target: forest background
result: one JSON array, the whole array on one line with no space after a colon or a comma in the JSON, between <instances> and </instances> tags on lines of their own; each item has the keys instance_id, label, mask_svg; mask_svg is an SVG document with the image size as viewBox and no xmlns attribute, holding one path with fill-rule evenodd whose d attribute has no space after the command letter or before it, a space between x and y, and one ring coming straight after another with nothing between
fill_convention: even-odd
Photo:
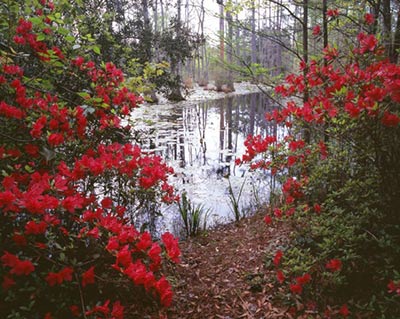
<instances>
[{"instance_id":1,"label":"forest background","mask_svg":"<svg viewBox=\"0 0 400 319\"><path fill-rule=\"evenodd\" d=\"M351 1L252 1L219 3L218 46L212 46L205 31L207 9L204 1L185 2L102 0L94 1L1 0L0 5L0 135L0 195L1 315L6 318L119 318L140 317L158 307L165 309L172 304L173 290L168 275L180 256L178 240L168 232L154 239L149 232L132 223L132 217L160 200L170 203L180 200L167 180L172 171L158 155L142 151L129 120L130 111L145 100L153 101L159 92L174 101L184 99L183 90L196 83L203 87L213 80L217 90L233 91L235 81L246 80L257 84L281 105L265 118L283 127L288 134L279 141L275 136L249 136L246 142L247 151L236 163L251 163L252 169L269 170L279 182L271 194L265 224L276 225L287 222L293 229L287 245L266 253L265 264L279 288L272 294L276 302L289 306L288 317L398 318L400 306L400 233L399 229L400 169L399 103L400 77L398 58L400 43L400 2L391 0Z\"/></svg>"}]
</instances>

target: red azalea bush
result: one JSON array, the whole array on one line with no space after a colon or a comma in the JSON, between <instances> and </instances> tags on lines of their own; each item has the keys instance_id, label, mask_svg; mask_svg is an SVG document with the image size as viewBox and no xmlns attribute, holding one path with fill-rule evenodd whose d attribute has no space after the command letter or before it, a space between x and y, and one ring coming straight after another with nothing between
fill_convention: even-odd
<instances>
[{"instance_id":1,"label":"red azalea bush","mask_svg":"<svg viewBox=\"0 0 400 319\"><path fill-rule=\"evenodd\" d=\"M374 34L359 33L357 46L344 53L333 47L325 47L322 58L312 60L309 64L301 63L301 73L287 76L285 83L275 89L285 100L287 105L266 115L267 120L280 124L288 134L279 142L275 136L250 136L246 142L247 151L238 162L250 162L253 169L267 169L280 180L280 200L270 210L264 221L269 224L285 219L293 220L294 233L289 246L282 247L275 255L270 256L269 268L275 272L282 300L292 305L291 311L293 316L306 313L321 318L346 317L353 313L361 312L373 318L396 317L400 314L399 294L396 288L400 263L400 216L397 211L400 206L400 127L400 66L389 62ZM367 26L372 18L367 15Z\"/></svg>"},{"instance_id":2,"label":"red azalea bush","mask_svg":"<svg viewBox=\"0 0 400 319\"><path fill-rule=\"evenodd\" d=\"M147 200L162 200L169 202L176 200L172 187L166 181L172 170L157 156L142 152L139 146L132 143L128 120L130 111L141 99L124 87L124 74L110 62L99 67L89 59L79 56L72 58L68 55L71 50L63 50L53 44L57 41L63 43L53 3L41 0L33 15L21 17L14 23L9 19L7 40L13 39L1 48L0 67L0 276L2 283L0 298L0 313L2 318L122 318L134 315L138 309L155 300L167 308L173 299L171 287L162 271L163 261L179 262L180 253L177 240L169 233L163 234L161 243L153 241L149 232L139 232L128 218Z\"/></svg>"}]
</instances>

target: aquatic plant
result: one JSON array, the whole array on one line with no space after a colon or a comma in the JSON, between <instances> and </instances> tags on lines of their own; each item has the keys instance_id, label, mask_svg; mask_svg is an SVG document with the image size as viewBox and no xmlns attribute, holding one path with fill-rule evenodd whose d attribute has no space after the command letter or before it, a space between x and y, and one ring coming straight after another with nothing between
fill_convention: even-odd
<instances>
[{"instance_id":1,"label":"aquatic plant","mask_svg":"<svg viewBox=\"0 0 400 319\"><path fill-rule=\"evenodd\" d=\"M207 221L210 213L210 209L206 209L203 204L194 205L188 197L186 192L182 192L181 200L178 202L179 212L180 216L183 222L183 225L186 237L190 237L198 235L201 231L205 231L207 227Z\"/></svg>"},{"instance_id":2,"label":"aquatic plant","mask_svg":"<svg viewBox=\"0 0 400 319\"><path fill-rule=\"evenodd\" d=\"M244 178L237 196L234 193L230 179L228 178L229 185L228 187L228 191L229 197L228 195L229 201L231 206L230 207L233 213L235 222L239 222L246 214L245 214L243 209L241 209L240 205L240 201L244 186L247 178Z\"/></svg>"}]
</instances>

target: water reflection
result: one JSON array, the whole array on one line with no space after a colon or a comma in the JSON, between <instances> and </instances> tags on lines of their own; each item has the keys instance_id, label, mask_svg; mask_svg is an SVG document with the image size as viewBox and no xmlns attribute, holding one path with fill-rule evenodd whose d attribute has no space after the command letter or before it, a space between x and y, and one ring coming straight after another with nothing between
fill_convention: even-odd
<instances>
[{"instance_id":1,"label":"water reflection","mask_svg":"<svg viewBox=\"0 0 400 319\"><path fill-rule=\"evenodd\" d=\"M228 197L229 178L234 192L238 193L242 183L246 183L243 194L242 209L246 209L254 200L254 190L260 190L260 198L267 200L266 178L259 173L248 173L246 167L235 167L234 159L242 155L245 149L244 144L245 138L250 134L259 134L263 135L276 133L276 128L267 123L264 114L273 107L273 103L260 93L253 93L248 95L231 96L223 99L189 103L180 103L172 105L156 105L141 107L134 115L136 128L144 129L146 133L142 138L142 147L153 151L162 156L175 170L175 176L170 180L179 191L185 190L192 201L197 204L203 204L213 212L216 220L221 221L232 218ZM174 207L163 207L164 215L167 215L166 222L174 216Z\"/></svg>"}]
</instances>

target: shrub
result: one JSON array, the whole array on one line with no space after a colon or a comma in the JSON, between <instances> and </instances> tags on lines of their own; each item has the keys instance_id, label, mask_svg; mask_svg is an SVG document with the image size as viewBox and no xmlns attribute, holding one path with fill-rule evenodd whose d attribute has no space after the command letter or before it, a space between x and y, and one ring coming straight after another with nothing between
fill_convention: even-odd
<instances>
[{"instance_id":1,"label":"shrub","mask_svg":"<svg viewBox=\"0 0 400 319\"><path fill-rule=\"evenodd\" d=\"M358 44L345 58L333 47L325 48L323 56L308 63L301 62L301 74L291 74L286 79L286 83L277 87L276 91L288 100L284 109L274 111L266 115L267 119L286 126L288 135L276 144L276 136L250 136L246 142L247 149L241 160L252 163L253 169L269 169L281 179L282 203L271 209L272 214L266 217L267 224L279 219L291 219L294 232L291 244L283 253L280 262L275 265L278 283L282 286L281 298L293 305L292 312L299 314L305 311L323 314L327 317L336 315L347 316L351 313L363 312L374 318L392 318L399 315L398 290L395 289L396 271L400 265L399 207L400 189L400 162L399 95L400 66L388 62L376 38L372 34L359 33ZM299 103L296 94L305 96L303 103Z\"/></svg>"},{"instance_id":2,"label":"shrub","mask_svg":"<svg viewBox=\"0 0 400 319\"><path fill-rule=\"evenodd\" d=\"M172 170L157 156L142 152L139 146L130 142L129 111L140 103L140 99L124 87L124 74L111 63L102 63L100 67L88 58L79 56L71 57L68 45L64 51L54 45L55 37L60 44L72 41L67 29L60 29L60 14L54 11L54 3L42 0L37 8L14 22L10 12L6 38L11 40L2 45L0 62L0 133L2 137L0 147L0 277L2 281L0 312L4 318L92 318L121 318L128 316L126 307L132 316L145 305L156 302L167 308L172 302L172 289L162 272L162 260L178 262L180 254L177 241L170 233L163 234L160 242L154 242L148 232L140 233L129 221L128 215L134 213L147 200L176 201L172 188L166 181ZM15 14L19 7L14 3L8 9Z\"/></svg>"}]
</instances>

